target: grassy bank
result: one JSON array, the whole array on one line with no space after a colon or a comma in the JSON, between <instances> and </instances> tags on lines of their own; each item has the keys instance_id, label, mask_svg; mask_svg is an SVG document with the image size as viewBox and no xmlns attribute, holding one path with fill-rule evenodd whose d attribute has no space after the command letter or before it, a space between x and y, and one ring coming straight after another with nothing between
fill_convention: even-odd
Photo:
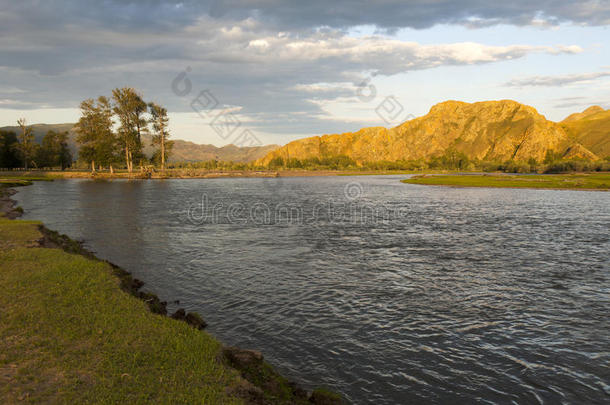
<instances>
[{"instance_id":1,"label":"grassy bank","mask_svg":"<svg viewBox=\"0 0 610 405\"><path fill-rule=\"evenodd\" d=\"M336 396L319 390L308 393L276 373L258 352L223 346L212 336L184 322L151 311L164 312L166 308L150 305L154 295L137 292L142 285L120 269L85 252L76 242L45 229L38 221L9 220L5 215L14 211L10 204L5 204L5 212L0 214L0 344L0 403L118 403L281 404L338 404L341 400ZM9 194L0 184L0 193L6 202Z\"/></svg>"},{"instance_id":2,"label":"grassy bank","mask_svg":"<svg viewBox=\"0 0 610 405\"><path fill-rule=\"evenodd\" d=\"M591 173L589 174L536 175L490 175L486 174L460 175L444 175L440 176L428 175L417 176L401 181L410 184L463 187L519 188L554 189L597 190L610 190L610 173Z\"/></svg>"},{"instance_id":3,"label":"grassy bank","mask_svg":"<svg viewBox=\"0 0 610 405\"><path fill-rule=\"evenodd\" d=\"M221 345L209 335L201 332L184 323L151 313L145 303L123 292L109 265L56 249L34 247L42 237L36 222L11 220L0 218L0 305L3 309L0 327L0 403L12 403L22 400L33 402L147 402L240 403L239 399L230 397L227 388L238 383L238 375L218 361Z\"/></svg>"}]
</instances>

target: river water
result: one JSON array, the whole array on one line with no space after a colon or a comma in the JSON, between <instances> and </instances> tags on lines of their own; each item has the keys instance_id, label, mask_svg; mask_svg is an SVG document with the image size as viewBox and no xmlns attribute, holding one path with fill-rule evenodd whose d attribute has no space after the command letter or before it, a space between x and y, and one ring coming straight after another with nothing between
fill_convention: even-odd
<instances>
[{"instance_id":1,"label":"river water","mask_svg":"<svg viewBox=\"0 0 610 405\"><path fill-rule=\"evenodd\" d=\"M180 300L180 306L200 313L209 324L208 330L226 344L261 350L275 368L308 388L324 386L342 393L350 402L360 404L449 403L604 403L610 400L610 193L577 191L442 188L402 184L396 176L219 179L152 181L116 181L62 180L21 188L15 197L25 210L25 218L41 220L50 228L85 242L85 246L146 282L145 287L167 301Z\"/></svg>"}]
</instances>

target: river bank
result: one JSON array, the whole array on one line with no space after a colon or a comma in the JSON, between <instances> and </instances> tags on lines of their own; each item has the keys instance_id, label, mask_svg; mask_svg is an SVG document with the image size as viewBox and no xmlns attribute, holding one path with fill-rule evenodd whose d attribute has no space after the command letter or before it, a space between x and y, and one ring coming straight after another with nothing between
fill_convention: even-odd
<instances>
[{"instance_id":1,"label":"river bank","mask_svg":"<svg viewBox=\"0 0 610 405\"><path fill-rule=\"evenodd\" d=\"M519 175L477 174L447 175L419 175L401 181L404 183L411 184L437 186L462 187L518 188L544 189L567 190L610 191L610 173L579 173L575 174Z\"/></svg>"},{"instance_id":2,"label":"river bank","mask_svg":"<svg viewBox=\"0 0 610 405\"><path fill-rule=\"evenodd\" d=\"M320 390L308 393L274 371L259 352L224 346L203 330L205 323L197 314L178 311L169 318L165 305L152 293L142 290L144 284L116 266L96 258L78 243L47 229L38 221L11 220L22 213L10 198L14 192L9 187L28 185L27 181L10 181L0 186L0 282L3 293L0 300L3 310L0 328L0 402L150 402L291 404L308 403L331 404L342 403L336 395Z\"/></svg>"}]
</instances>

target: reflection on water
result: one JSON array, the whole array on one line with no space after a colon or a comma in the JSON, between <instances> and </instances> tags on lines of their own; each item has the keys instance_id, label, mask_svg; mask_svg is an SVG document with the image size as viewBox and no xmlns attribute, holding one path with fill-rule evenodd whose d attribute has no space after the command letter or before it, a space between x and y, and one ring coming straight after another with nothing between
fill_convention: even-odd
<instances>
[{"instance_id":1,"label":"reflection on water","mask_svg":"<svg viewBox=\"0 0 610 405\"><path fill-rule=\"evenodd\" d=\"M438 402L600 403L610 401L610 290L610 193L570 191L435 188L401 184L396 177L354 177L298 178L270 179L238 179L94 182L82 180L45 181L23 189L15 196L26 211L25 218L40 219L53 229L85 241L89 249L132 272L165 300L179 299L183 307L200 312L210 325L209 330L227 344L259 349L286 375L312 387L325 383L356 403L394 404L423 401ZM247 209L257 204L297 206L305 212L318 212L313 221L275 221L221 220L193 221L187 212L205 196L212 205L242 204ZM373 206L400 213L381 220L356 220L349 209L336 216L331 209L314 211L317 204L338 207L348 198L350 204Z\"/></svg>"}]
</instances>

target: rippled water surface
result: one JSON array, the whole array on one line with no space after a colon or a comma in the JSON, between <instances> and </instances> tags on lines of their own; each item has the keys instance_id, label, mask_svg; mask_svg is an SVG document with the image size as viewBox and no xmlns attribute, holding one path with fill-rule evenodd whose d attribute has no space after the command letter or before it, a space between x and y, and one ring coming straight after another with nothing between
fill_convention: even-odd
<instances>
[{"instance_id":1,"label":"rippled water surface","mask_svg":"<svg viewBox=\"0 0 610 405\"><path fill-rule=\"evenodd\" d=\"M182 307L200 312L209 323L209 331L228 344L260 349L281 372L311 388L323 384L344 394L353 403L393 404L418 402L547 403L601 403L610 401L610 192L438 188L401 184L398 177L363 176L266 179L238 179L94 182L85 180L62 180L19 189L16 198L26 211L25 218L42 220L48 227L85 241L88 248L146 281L146 287L168 301L179 299Z\"/></svg>"}]
</instances>

